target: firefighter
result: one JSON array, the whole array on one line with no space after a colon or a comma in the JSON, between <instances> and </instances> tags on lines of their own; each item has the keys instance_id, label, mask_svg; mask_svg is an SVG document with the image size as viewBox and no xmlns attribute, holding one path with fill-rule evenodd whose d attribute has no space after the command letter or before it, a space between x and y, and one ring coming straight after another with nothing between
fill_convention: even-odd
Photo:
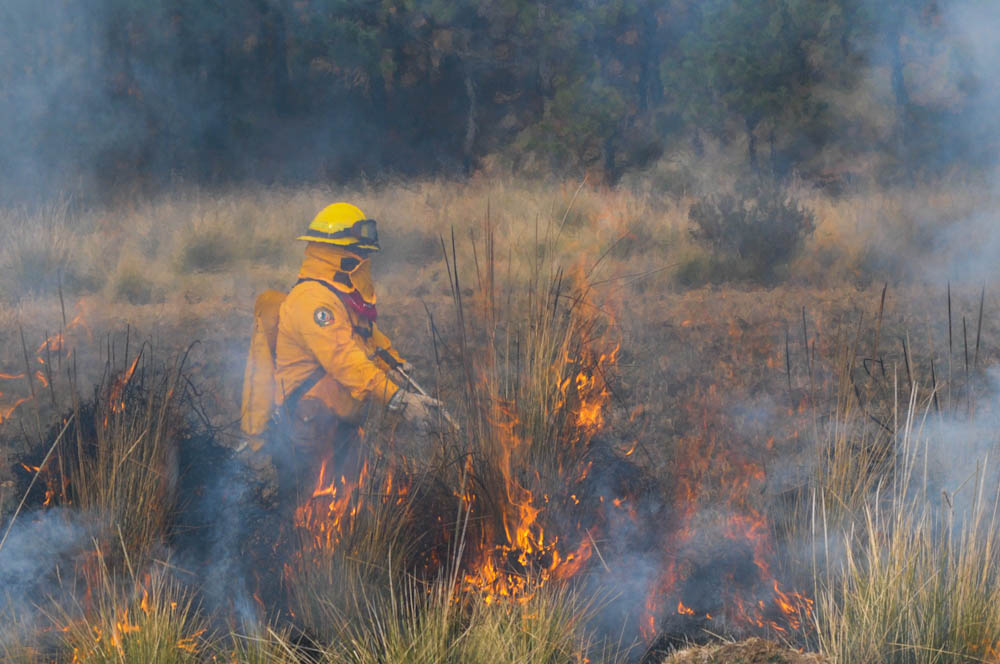
<instances>
[{"instance_id":1,"label":"firefighter","mask_svg":"<svg viewBox=\"0 0 1000 664\"><path fill-rule=\"evenodd\" d=\"M371 273L371 256L380 250L376 223L355 206L341 201L321 209L300 239L308 242L297 282L287 295L270 290L258 297L255 313L255 329L245 376L242 427L252 447L260 448L274 424L272 413L277 413L288 449L276 449L272 439L269 452L280 475L291 474L298 485L307 480L322 458L331 454L338 474L355 463L362 453L357 428L368 408L382 406L401 415L422 431L432 428L444 412L437 400L405 390L397 369L408 370L408 366L377 326L376 296ZM287 477L278 477L279 484L287 483Z\"/></svg>"}]
</instances>

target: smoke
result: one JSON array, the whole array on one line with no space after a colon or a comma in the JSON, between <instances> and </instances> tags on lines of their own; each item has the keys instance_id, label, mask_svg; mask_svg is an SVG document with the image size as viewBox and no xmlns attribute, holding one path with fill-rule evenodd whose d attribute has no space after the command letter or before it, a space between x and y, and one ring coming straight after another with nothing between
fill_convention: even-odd
<instances>
[{"instance_id":1,"label":"smoke","mask_svg":"<svg viewBox=\"0 0 1000 664\"><path fill-rule=\"evenodd\" d=\"M969 514L976 498L992 502L1000 484L1000 368L994 366L985 372L983 384L973 383L979 389L959 396L957 408L939 415L928 408L915 412L912 440L900 445L903 454L910 456L909 463L913 469L906 491L913 496L925 496L933 500L942 495L960 519ZM984 488L986 495L976 495Z\"/></svg>"},{"instance_id":2,"label":"smoke","mask_svg":"<svg viewBox=\"0 0 1000 664\"><path fill-rule=\"evenodd\" d=\"M189 530L188 535L182 534L174 543L176 557L181 568L197 570L200 594L210 615L233 617L245 629L253 631L256 627L258 620L250 586L253 576L246 555L245 546L250 531L259 521L259 510L255 508L246 468L238 460L226 459L212 464L212 472L207 478L207 485L195 488L188 472L188 490L195 489L197 498L190 501L185 509L184 528Z\"/></svg>"},{"instance_id":3,"label":"smoke","mask_svg":"<svg viewBox=\"0 0 1000 664\"><path fill-rule=\"evenodd\" d=\"M67 584L73 581L73 559L92 546L98 529L98 520L91 515L69 508L54 508L50 510L24 513L12 526L0 554L0 615L13 619L0 621L0 640L12 639L17 630L32 629L41 626L45 611L53 609L49 604L70 595L72 590ZM5 532L9 522L3 522L2 526Z\"/></svg>"}]
</instances>

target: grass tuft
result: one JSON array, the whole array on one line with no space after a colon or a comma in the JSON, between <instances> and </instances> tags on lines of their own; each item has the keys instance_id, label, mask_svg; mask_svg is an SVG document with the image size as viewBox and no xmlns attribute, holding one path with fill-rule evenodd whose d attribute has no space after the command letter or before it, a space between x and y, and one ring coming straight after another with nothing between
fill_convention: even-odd
<instances>
[{"instance_id":1,"label":"grass tuft","mask_svg":"<svg viewBox=\"0 0 1000 664\"><path fill-rule=\"evenodd\" d=\"M61 629L64 633L64 659L83 664L130 664L134 663L181 664L205 661L210 645L205 640L207 625L194 606L189 595L172 582L162 568L155 568L141 579L129 575L127 584L118 581L99 556L100 572L99 588L90 607L80 606L79 615L71 615L61 608Z\"/></svg>"}]
</instances>

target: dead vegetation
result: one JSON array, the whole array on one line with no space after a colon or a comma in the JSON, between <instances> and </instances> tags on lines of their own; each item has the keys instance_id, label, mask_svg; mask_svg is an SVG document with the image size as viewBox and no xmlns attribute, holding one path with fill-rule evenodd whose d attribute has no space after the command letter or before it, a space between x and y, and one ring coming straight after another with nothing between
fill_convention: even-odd
<instances>
[{"instance_id":1,"label":"dead vegetation","mask_svg":"<svg viewBox=\"0 0 1000 664\"><path fill-rule=\"evenodd\" d=\"M814 653L805 653L784 647L776 643L754 637L742 642L718 644L688 648L671 655L664 660L662 664L823 664L829 660Z\"/></svg>"},{"instance_id":2,"label":"dead vegetation","mask_svg":"<svg viewBox=\"0 0 1000 664\"><path fill-rule=\"evenodd\" d=\"M64 579L58 603L22 602L8 624L22 624L0 654L18 661L40 661L51 653L101 661L202 661L213 656L237 661L490 662L668 661L673 662L819 662L828 660L755 639L668 652L688 640L756 635L817 650L837 663L992 661L999 635L991 468L973 463L994 449L992 368L997 360L996 296L964 284L857 287L873 276L870 214L893 214L900 230L911 220L889 193L845 201L799 192L817 227L777 287L681 287L672 261L704 251L688 233L687 204L633 192L501 183L427 183L360 193L361 206L384 221L387 248L376 264L384 324L400 348L459 415L465 438L441 436L429 447L376 417L366 428L371 453L365 476L325 479L285 528L300 555L278 574L282 594L222 608L205 604L169 554L177 529L176 480L191 476L190 457L176 456L194 431L210 432L217 452L205 464L218 473L230 443L252 294L263 285L287 287L300 258L290 236L328 197L350 192L298 191L163 200L133 209L74 219L69 257L45 259L87 265L97 247L116 241L123 249L104 286L81 294L40 280L38 292L0 306L0 370L22 376L0 382L2 408L34 393L34 399L3 413L3 438L19 464L16 490L4 491L10 513L69 414L66 436L20 519L56 519L86 505L98 518L65 570L90 570ZM124 347L123 318L157 338L156 351ZM969 201L957 195L926 203L957 211ZM98 648L85 640L95 627L109 638ZM65 335L66 348L53 356L52 331ZM970 459L972 469L945 462L950 454Z\"/></svg>"}]
</instances>

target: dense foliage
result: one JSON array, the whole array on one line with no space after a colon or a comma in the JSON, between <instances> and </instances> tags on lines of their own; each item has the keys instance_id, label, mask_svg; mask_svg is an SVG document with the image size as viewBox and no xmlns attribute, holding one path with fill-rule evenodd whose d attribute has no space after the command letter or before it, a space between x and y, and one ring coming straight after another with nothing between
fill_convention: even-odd
<instances>
[{"instance_id":1,"label":"dense foliage","mask_svg":"<svg viewBox=\"0 0 1000 664\"><path fill-rule=\"evenodd\" d=\"M814 231L815 216L772 182L756 182L739 187L739 193L705 197L693 203L689 211L692 238L708 246L714 259L705 267L703 278L724 281L732 279L748 279L771 283L781 276L781 271L800 251L806 238ZM700 266L695 262L683 266L682 281L698 276L692 271Z\"/></svg>"},{"instance_id":2,"label":"dense foliage","mask_svg":"<svg viewBox=\"0 0 1000 664\"><path fill-rule=\"evenodd\" d=\"M995 146L981 68L965 34L976 18L977 0L582 0L451 0L237 0L230 2L99 0L92 2L9 0L0 11L0 114L6 127L0 142L0 169L8 186L96 181L108 190L126 181L161 181L174 175L201 182L348 179L382 173L469 172L489 157L515 168L587 173L608 183L681 147L697 155L708 139L743 150L746 167L838 179L872 154L888 156L882 171L910 176L983 159Z\"/></svg>"}]
</instances>

